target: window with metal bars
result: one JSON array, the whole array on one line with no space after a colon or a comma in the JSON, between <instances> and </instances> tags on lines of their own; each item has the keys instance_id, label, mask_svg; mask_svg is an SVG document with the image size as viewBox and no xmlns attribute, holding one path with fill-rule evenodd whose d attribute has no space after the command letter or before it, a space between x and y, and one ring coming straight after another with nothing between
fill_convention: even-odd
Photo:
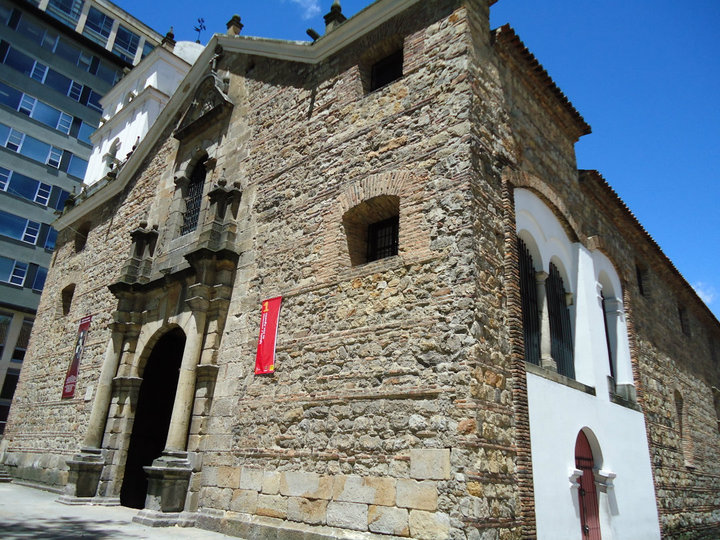
<instances>
[{"instance_id":1,"label":"window with metal bars","mask_svg":"<svg viewBox=\"0 0 720 540\"><path fill-rule=\"evenodd\" d=\"M183 223L180 232L181 236L188 234L196 230L198 223L202 199L205 180L207 171L204 162L200 162L194 168L189 181L184 199L185 203L185 211L183 217Z\"/></svg>"},{"instance_id":2,"label":"window with metal bars","mask_svg":"<svg viewBox=\"0 0 720 540\"><path fill-rule=\"evenodd\" d=\"M556 266L551 262L549 276L546 281L546 289L550 327L551 347L551 354L557 365L557 372L570 378L575 378L570 316L567 304L566 292L562 278Z\"/></svg>"},{"instance_id":3,"label":"window with metal bars","mask_svg":"<svg viewBox=\"0 0 720 540\"><path fill-rule=\"evenodd\" d=\"M399 208L400 198L394 195L380 195L363 201L356 205L345 213L342 219L348 245L348 254L352 266L360 265L399 254Z\"/></svg>"},{"instance_id":4,"label":"window with metal bars","mask_svg":"<svg viewBox=\"0 0 720 540\"><path fill-rule=\"evenodd\" d=\"M393 217L373 224L368 225L368 246L367 261L369 262L396 255L398 254L398 244L399 222L398 216Z\"/></svg>"},{"instance_id":5,"label":"window with metal bars","mask_svg":"<svg viewBox=\"0 0 720 540\"><path fill-rule=\"evenodd\" d=\"M537 284L533 260L529 250L524 242L518 238L518 245L520 288L521 297L525 355L525 361L540 366L540 337L539 316L537 298Z\"/></svg>"}]
</instances>

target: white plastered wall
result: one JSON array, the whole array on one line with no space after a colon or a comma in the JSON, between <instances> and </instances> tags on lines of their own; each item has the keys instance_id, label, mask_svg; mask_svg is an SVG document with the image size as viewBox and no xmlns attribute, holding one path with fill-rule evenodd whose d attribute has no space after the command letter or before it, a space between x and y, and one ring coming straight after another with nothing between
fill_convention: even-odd
<instances>
[{"instance_id":1,"label":"white plastered wall","mask_svg":"<svg viewBox=\"0 0 720 540\"><path fill-rule=\"evenodd\" d=\"M606 492L598 491L602 538L636 540L660 538L660 534L644 416L640 411L611 402L607 378L610 373L608 352L600 293L603 280L605 292L621 299L621 283L613 266L603 253L590 251L578 242L571 243L559 221L547 205L531 191L519 188L515 192L517 234L528 244L537 270L548 271L550 262L560 263L567 291L574 295L571 310L576 381L594 389L595 394L528 372L527 379L534 486L538 538L550 540L582 539L577 488L573 487L570 477L575 469L574 449L578 433L584 428L596 442L594 450L597 470L617 475ZM618 378L620 382L633 383L625 319L624 315L617 317Z\"/></svg>"},{"instance_id":2,"label":"white plastered wall","mask_svg":"<svg viewBox=\"0 0 720 540\"><path fill-rule=\"evenodd\" d=\"M108 155L116 139L119 144L115 157L120 161L125 160L135 144L145 136L187 73L203 47L194 43L192 47L182 41L175 45L179 55L159 46L116 85L102 100L104 122L91 137L94 146L84 180L86 185L91 185L104 178L108 171Z\"/></svg>"}]
</instances>

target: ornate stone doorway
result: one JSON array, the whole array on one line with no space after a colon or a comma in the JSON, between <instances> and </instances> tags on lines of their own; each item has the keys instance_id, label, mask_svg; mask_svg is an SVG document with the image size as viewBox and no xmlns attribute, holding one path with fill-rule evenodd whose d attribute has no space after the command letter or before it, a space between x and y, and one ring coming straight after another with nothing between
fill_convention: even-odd
<instances>
[{"instance_id":1,"label":"ornate stone doorway","mask_svg":"<svg viewBox=\"0 0 720 540\"><path fill-rule=\"evenodd\" d=\"M172 413L186 337L181 329L175 328L162 336L154 346L148 358L143 374L128 451L126 464L120 497L121 505L135 508L144 509L148 486L148 479L144 467L152 464L155 459L161 456L166 442Z\"/></svg>"}]
</instances>

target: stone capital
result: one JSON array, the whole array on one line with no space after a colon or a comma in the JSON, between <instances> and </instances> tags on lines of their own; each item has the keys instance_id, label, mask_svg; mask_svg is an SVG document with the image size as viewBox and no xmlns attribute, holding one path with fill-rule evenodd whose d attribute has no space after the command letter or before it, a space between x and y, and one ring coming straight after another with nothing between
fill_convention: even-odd
<instances>
[{"instance_id":1,"label":"stone capital","mask_svg":"<svg viewBox=\"0 0 720 540\"><path fill-rule=\"evenodd\" d=\"M200 313L205 313L209 310L210 306L210 301L203 297L199 296L195 296L186 300L186 303L190 308L195 316Z\"/></svg>"}]
</instances>

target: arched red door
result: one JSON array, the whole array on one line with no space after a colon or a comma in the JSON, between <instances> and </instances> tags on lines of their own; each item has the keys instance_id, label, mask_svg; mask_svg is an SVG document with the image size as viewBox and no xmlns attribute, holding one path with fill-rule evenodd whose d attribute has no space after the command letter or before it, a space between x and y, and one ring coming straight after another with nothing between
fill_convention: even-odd
<instances>
[{"instance_id":1,"label":"arched red door","mask_svg":"<svg viewBox=\"0 0 720 540\"><path fill-rule=\"evenodd\" d=\"M584 540L601 540L598 500L593 471L594 465L594 460L591 448L588 440L585 434L581 431L576 439L575 456L576 468L582 472L580 479L579 498L582 538Z\"/></svg>"}]
</instances>

